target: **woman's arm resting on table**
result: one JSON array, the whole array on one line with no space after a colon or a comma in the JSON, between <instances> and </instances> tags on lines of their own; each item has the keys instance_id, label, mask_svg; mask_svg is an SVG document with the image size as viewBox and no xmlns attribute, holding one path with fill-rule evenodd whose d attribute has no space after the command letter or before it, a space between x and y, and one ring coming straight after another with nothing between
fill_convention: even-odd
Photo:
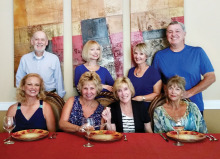
<instances>
[{"instance_id":1,"label":"woman's arm resting on table","mask_svg":"<svg viewBox=\"0 0 220 159\"><path fill-rule=\"evenodd\" d=\"M56 131L55 120L55 119L52 108L51 107L48 103L44 102L43 105L43 113L46 120L47 128L49 132L54 132Z\"/></svg>"},{"instance_id":2,"label":"woman's arm resting on table","mask_svg":"<svg viewBox=\"0 0 220 159\"><path fill-rule=\"evenodd\" d=\"M70 132L74 132L81 131L82 129L82 127L77 125L72 124L68 121L69 119L70 114L73 106L74 101L74 97L70 97L65 104L62 110L61 117L59 123L60 130L61 128L63 131Z\"/></svg>"},{"instance_id":3,"label":"woman's arm resting on table","mask_svg":"<svg viewBox=\"0 0 220 159\"><path fill-rule=\"evenodd\" d=\"M149 123L144 123L145 128L145 132L149 133L153 133L151 126L151 122L147 122Z\"/></svg>"}]
</instances>

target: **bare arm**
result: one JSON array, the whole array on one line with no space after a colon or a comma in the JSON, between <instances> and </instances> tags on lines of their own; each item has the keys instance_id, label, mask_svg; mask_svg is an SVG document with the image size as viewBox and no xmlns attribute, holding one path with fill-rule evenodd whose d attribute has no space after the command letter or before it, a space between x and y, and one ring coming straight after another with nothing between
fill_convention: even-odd
<instances>
[{"instance_id":1,"label":"bare arm","mask_svg":"<svg viewBox=\"0 0 220 159\"><path fill-rule=\"evenodd\" d=\"M111 92L112 92L113 87L109 85L102 84L102 88L103 88Z\"/></svg>"},{"instance_id":2,"label":"bare arm","mask_svg":"<svg viewBox=\"0 0 220 159\"><path fill-rule=\"evenodd\" d=\"M61 129L67 132L76 132L81 130L82 128L80 126L73 124L68 121L69 119L70 114L73 106L74 101L74 97L70 97L65 104L62 110L61 117L59 123L60 129Z\"/></svg>"},{"instance_id":3,"label":"bare arm","mask_svg":"<svg viewBox=\"0 0 220 159\"><path fill-rule=\"evenodd\" d=\"M195 86L185 92L184 98L189 98L195 95L196 94L201 92L208 88L210 85L216 81L215 73L213 72L208 72L210 73L206 73L203 77L204 77L203 80L202 80Z\"/></svg>"},{"instance_id":4,"label":"bare arm","mask_svg":"<svg viewBox=\"0 0 220 159\"><path fill-rule=\"evenodd\" d=\"M151 126L151 122L147 122L149 123L144 123L145 131L145 132L149 133L153 133Z\"/></svg>"},{"instance_id":5,"label":"bare arm","mask_svg":"<svg viewBox=\"0 0 220 159\"><path fill-rule=\"evenodd\" d=\"M11 105L8 110L6 114L6 116L15 116L17 109L17 107L18 103L14 103L16 104Z\"/></svg>"},{"instance_id":6,"label":"bare arm","mask_svg":"<svg viewBox=\"0 0 220 159\"><path fill-rule=\"evenodd\" d=\"M106 121L107 125L107 129L110 130L116 131L116 127L114 123L113 125L111 122L111 112L109 107L106 107L104 111L102 112L102 116L105 121Z\"/></svg>"},{"instance_id":7,"label":"bare arm","mask_svg":"<svg viewBox=\"0 0 220 159\"><path fill-rule=\"evenodd\" d=\"M47 128L49 132L54 132L56 131L55 120L55 119L52 108L51 107L48 103L44 102L43 105L43 113L46 120Z\"/></svg>"},{"instance_id":8,"label":"bare arm","mask_svg":"<svg viewBox=\"0 0 220 159\"><path fill-rule=\"evenodd\" d=\"M145 99L146 97L145 102L149 102L153 100L156 96L160 94L162 86L162 82L160 79L153 87L153 93L146 95L144 95ZM143 96L135 96L135 97L131 99L138 101L143 101Z\"/></svg>"}]
</instances>

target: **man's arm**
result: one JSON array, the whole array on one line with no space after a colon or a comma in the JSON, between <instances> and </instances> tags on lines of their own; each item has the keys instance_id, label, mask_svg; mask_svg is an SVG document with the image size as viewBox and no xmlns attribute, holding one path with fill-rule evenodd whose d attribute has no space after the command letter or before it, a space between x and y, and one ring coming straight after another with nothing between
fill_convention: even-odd
<instances>
[{"instance_id":1,"label":"man's arm","mask_svg":"<svg viewBox=\"0 0 220 159\"><path fill-rule=\"evenodd\" d=\"M54 76L56 83L56 90L59 96L63 98L66 93L64 89L63 79L61 69L60 63L58 57L57 59L56 66L54 74Z\"/></svg>"},{"instance_id":2,"label":"man's arm","mask_svg":"<svg viewBox=\"0 0 220 159\"><path fill-rule=\"evenodd\" d=\"M25 71L24 62L23 58L21 58L18 69L17 68L16 79L16 87L19 87L20 82L23 77L27 74Z\"/></svg>"},{"instance_id":3,"label":"man's arm","mask_svg":"<svg viewBox=\"0 0 220 159\"><path fill-rule=\"evenodd\" d=\"M201 92L208 88L210 85L216 81L215 73L213 72L209 72L205 74L204 74L203 78L204 76L203 80L202 80L195 86L185 92L184 98L189 98L195 95L196 94Z\"/></svg>"}]
</instances>

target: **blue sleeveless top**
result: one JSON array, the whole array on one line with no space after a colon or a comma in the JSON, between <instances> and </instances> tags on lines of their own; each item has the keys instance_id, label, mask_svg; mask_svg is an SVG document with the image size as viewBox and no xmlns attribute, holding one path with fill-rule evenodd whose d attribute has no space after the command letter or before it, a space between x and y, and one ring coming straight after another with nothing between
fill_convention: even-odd
<instances>
[{"instance_id":1,"label":"blue sleeveless top","mask_svg":"<svg viewBox=\"0 0 220 159\"><path fill-rule=\"evenodd\" d=\"M83 113L82 106L79 101L79 96L76 96L73 104L73 107L70 114L69 121L70 123L80 126L82 125L82 118L84 117ZM98 126L94 128L97 130L101 129L100 128L99 125L101 125L102 111L103 113L104 108L105 107L100 104L99 104L97 108L94 112L90 117L92 117L93 118L95 122L95 126Z\"/></svg>"},{"instance_id":2,"label":"blue sleeveless top","mask_svg":"<svg viewBox=\"0 0 220 159\"><path fill-rule=\"evenodd\" d=\"M22 130L33 129L42 129L47 130L46 120L45 119L43 113L43 102L44 101L40 100L40 105L39 107L28 121L24 116L21 111L21 103L18 103L17 109L15 117L16 122L16 126L14 130L12 131L14 132Z\"/></svg>"}]
</instances>

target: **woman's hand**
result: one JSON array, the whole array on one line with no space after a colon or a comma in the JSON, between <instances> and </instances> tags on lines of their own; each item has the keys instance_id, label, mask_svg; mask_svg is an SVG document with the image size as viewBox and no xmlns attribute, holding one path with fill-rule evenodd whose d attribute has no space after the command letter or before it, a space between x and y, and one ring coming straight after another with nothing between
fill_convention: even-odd
<instances>
[{"instance_id":1,"label":"woman's hand","mask_svg":"<svg viewBox=\"0 0 220 159\"><path fill-rule=\"evenodd\" d=\"M102 88L107 90L111 92L112 92L113 88L112 86L108 85L106 85L102 84Z\"/></svg>"},{"instance_id":2,"label":"woman's hand","mask_svg":"<svg viewBox=\"0 0 220 159\"><path fill-rule=\"evenodd\" d=\"M102 117L105 118L103 119L107 121L108 122L106 123L111 122L111 112L109 107L106 107L104 111L102 113Z\"/></svg>"}]
</instances>

